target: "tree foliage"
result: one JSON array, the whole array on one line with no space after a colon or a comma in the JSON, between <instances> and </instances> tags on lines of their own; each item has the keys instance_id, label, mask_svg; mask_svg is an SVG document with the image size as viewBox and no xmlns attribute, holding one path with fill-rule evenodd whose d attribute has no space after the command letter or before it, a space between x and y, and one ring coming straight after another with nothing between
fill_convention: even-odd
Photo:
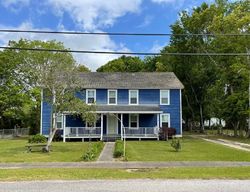
<instances>
[{"instance_id":1,"label":"tree foliage","mask_svg":"<svg viewBox=\"0 0 250 192\"><path fill-rule=\"evenodd\" d=\"M6 115L13 116L19 108L23 115L27 117L31 114L33 114L33 118L29 118L28 120L31 126L35 122L39 122L40 114L40 95L42 89L43 91L43 99L50 104L52 111L52 124L46 149L48 150L57 129L56 125L56 121L58 114L68 111L80 116L91 124L96 121L95 107L91 105L87 105L78 98L76 96L76 92L80 91L82 86L78 73L84 71L89 71L86 67L77 65L75 61L70 53L50 52L40 51L13 50L9 51L4 51L0 56L2 57L1 61L5 65L1 65L1 80L2 84L1 88L4 92L1 95L1 103L6 109L1 108L1 116ZM13 41L9 43L9 47L32 48L61 49L66 49L62 43L54 41L31 41L22 39L17 42ZM8 106L7 102L11 105L13 106Z\"/></svg>"},{"instance_id":2,"label":"tree foliage","mask_svg":"<svg viewBox=\"0 0 250 192\"><path fill-rule=\"evenodd\" d=\"M120 58L110 61L106 64L97 69L97 72L138 72L143 70L144 64L143 66L143 61L138 57L125 56L121 56Z\"/></svg>"},{"instance_id":3,"label":"tree foliage","mask_svg":"<svg viewBox=\"0 0 250 192\"><path fill-rule=\"evenodd\" d=\"M159 61L166 66L166 71L173 71L179 78L185 86L183 93L184 114L183 115L186 123L191 123L188 128L192 128L192 122L200 122L199 124L202 132L204 130L203 121L212 117L217 117L226 120L229 127L233 127L236 131L241 125L246 128L246 122L249 112L248 96L249 76L249 58L245 57L233 57L223 56L217 57L205 56L191 56L187 57L167 56L162 56ZM188 52L192 53L207 52L225 53L232 52L249 52L250 40L248 36L230 36L216 35L217 34L235 33L236 34L249 33L249 26L250 20L249 9L250 5L249 1L242 1L231 3L224 0L218 0L213 4L209 5L205 3L198 7L194 8L191 13L185 11L181 12L179 20L171 26L173 34L185 34L188 36L172 36L169 45L162 50L162 52ZM216 34L213 36L202 36L190 35L188 34Z\"/></svg>"}]
</instances>

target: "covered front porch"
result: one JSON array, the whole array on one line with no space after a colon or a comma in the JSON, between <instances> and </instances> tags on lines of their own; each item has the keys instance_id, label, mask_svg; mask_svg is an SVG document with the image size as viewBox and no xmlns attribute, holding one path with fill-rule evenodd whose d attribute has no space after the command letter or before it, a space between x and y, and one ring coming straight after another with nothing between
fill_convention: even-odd
<instances>
[{"instance_id":1,"label":"covered front porch","mask_svg":"<svg viewBox=\"0 0 250 192\"><path fill-rule=\"evenodd\" d=\"M160 113L162 113L158 107L146 107L142 108L141 106L97 106L97 112L100 118L93 127L89 127L88 124L81 120L79 117L68 114L63 114L63 139L64 143L67 139L73 139L75 138L84 140L85 139L95 139L106 140L109 138L122 139L127 138L146 139L152 138L159 139L159 134L158 136L160 121ZM131 110L136 108L137 110Z\"/></svg>"}]
</instances>

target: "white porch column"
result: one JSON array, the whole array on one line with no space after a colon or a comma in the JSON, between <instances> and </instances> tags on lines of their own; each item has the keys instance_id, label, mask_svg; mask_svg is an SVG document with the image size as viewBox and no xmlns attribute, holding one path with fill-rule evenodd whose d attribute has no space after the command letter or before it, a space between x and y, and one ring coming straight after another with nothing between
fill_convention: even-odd
<instances>
[{"instance_id":1,"label":"white porch column","mask_svg":"<svg viewBox=\"0 0 250 192\"><path fill-rule=\"evenodd\" d=\"M123 140L123 128L124 130L123 123L123 114L121 112L121 140Z\"/></svg>"},{"instance_id":2,"label":"white porch column","mask_svg":"<svg viewBox=\"0 0 250 192\"><path fill-rule=\"evenodd\" d=\"M101 137L100 139L102 142L103 138L103 114L101 114Z\"/></svg>"},{"instance_id":3,"label":"white porch column","mask_svg":"<svg viewBox=\"0 0 250 192\"><path fill-rule=\"evenodd\" d=\"M160 116L159 118L160 114L157 114L157 128L159 128L160 122Z\"/></svg>"},{"instance_id":4,"label":"white porch column","mask_svg":"<svg viewBox=\"0 0 250 192\"><path fill-rule=\"evenodd\" d=\"M158 136L157 140L159 140L159 134L160 120L160 114L158 112L157 117L157 132Z\"/></svg>"},{"instance_id":5,"label":"white porch column","mask_svg":"<svg viewBox=\"0 0 250 192\"><path fill-rule=\"evenodd\" d=\"M65 128L66 122L66 115L63 114L62 119L63 117L63 142L66 142L66 138L65 137L66 133L64 132L66 132Z\"/></svg>"}]
</instances>

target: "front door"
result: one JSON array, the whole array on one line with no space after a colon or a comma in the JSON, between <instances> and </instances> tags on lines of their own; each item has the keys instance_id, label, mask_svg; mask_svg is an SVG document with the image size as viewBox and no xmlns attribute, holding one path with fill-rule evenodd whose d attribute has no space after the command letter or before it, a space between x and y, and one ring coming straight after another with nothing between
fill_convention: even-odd
<instances>
[{"instance_id":1,"label":"front door","mask_svg":"<svg viewBox=\"0 0 250 192\"><path fill-rule=\"evenodd\" d=\"M108 130L107 134L117 134L118 121L117 121L116 117L109 115L108 114L108 119L107 124Z\"/></svg>"}]
</instances>

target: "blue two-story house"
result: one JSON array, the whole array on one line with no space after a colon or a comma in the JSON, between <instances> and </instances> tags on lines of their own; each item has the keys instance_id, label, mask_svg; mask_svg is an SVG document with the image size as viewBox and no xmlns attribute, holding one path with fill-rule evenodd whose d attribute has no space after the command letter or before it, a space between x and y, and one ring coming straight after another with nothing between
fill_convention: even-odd
<instances>
[{"instance_id":1,"label":"blue two-story house","mask_svg":"<svg viewBox=\"0 0 250 192\"><path fill-rule=\"evenodd\" d=\"M159 139L159 129L163 126L171 127L175 128L178 135L182 135L182 116L181 93L183 86L173 72L157 72L151 73L147 72L127 73L105 73L91 72L89 73L82 73L80 76L82 83L82 89L81 93L76 95L88 104L96 104L96 113L98 113L100 118L95 125L90 127L87 123L67 112L60 115L57 119L57 127L62 129L63 140L78 138L85 139L96 138L102 140L110 137L115 138L153 138ZM47 103L42 101L41 110L41 134L48 135L51 124L51 110Z\"/></svg>"}]
</instances>

